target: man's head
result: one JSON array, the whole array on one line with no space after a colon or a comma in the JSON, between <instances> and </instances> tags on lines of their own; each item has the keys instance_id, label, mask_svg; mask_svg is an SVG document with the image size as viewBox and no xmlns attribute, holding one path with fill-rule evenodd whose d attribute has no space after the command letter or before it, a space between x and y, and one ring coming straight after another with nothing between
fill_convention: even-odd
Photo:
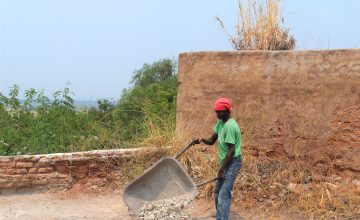
<instances>
[{"instance_id":1,"label":"man's head","mask_svg":"<svg viewBox=\"0 0 360 220\"><path fill-rule=\"evenodd\" d=\"M222 120L225 120L229 118L231 113L232 109L230 101L226 98L220 98L216 100L214 107L214 109L218 118Z\"/></svg>"}]
</instances>

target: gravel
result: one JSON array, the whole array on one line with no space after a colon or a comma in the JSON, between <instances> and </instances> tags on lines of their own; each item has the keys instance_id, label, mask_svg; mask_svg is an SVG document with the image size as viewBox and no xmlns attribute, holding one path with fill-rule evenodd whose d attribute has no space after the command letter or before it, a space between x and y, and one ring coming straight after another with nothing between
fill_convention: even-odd
<instances>
[{"instance_id":1,"label":"gravel","mask_svg":"<svg viewBox=\"0 0 360 220\"><path fill-rule=\"evenodd\" d=\"M189 214L181 211L193 200L194 196L195 197L194 193L186 193L186 194L179 196L167 199L144 203L144 204L137 215L137 219L142 220L190 220L191 218Z\"/></svg>"}]
</instances>

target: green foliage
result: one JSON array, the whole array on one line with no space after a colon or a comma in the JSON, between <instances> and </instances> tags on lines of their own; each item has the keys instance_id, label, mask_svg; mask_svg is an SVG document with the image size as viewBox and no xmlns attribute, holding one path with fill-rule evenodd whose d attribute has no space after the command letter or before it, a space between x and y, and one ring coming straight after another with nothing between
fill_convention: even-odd
<instances>
[{"instance_id":1,"label":"green foliage","mask_svg":"<svg viewBox=\"0 0 360 220\"><path fill-rule=\"evenodd\" d=\"M9 90L9 98L0 93L0 155L25 154L60 152L64 152L82 149L82 140L89 136L93 137L96 131L90 128L97 122L84 112L75 111L70 90L68 86L62 91L58 91L54 93L54 100L52 101L41 92L38 92L34 89L25 90L25 95L26 99L21 103L18 97L19 91L19 87L16 85ZM96 144L89 145L86 147L97 148L101 145L98 141Z\"/></svg>"},{"instance_id":2,"label":"green foliage","mask_svg":"<svg viewBox=\"0 0 360 220\"><path fill-rule=\"evenodd\" d=\"M176 76L176 63L169 59L164 59L151 64L144 64L142 68L138 70L137 70L133 73L133 77L131 83L136 87L142 87L144 88L149 86L153 84L159 83L163 84L167 82L167 81L175 78Z\"/></svg>"},{"instance_id":3,"label":"green foliage","mask_svg":"<svg viewBox=\"0 0 360 220\"><path fill-rule=\"evenodd\" d=\"M7 103L11 108L12 109L16 111L17 110L20 108L20 103L18 99L19 90L19 86L17 85L15 85L10 89L9 96L11 96L7 99Z\"/></svg>"},{"instance_id":4,"label":"green foliage","mask_svg":"<svg viewBox=\"0 0 360 220\"><path fill-rule=\"evenodd\" d=\"M8 97L0 93L0 155L29 154L34 154L60 152L68 152L85 150L117 148L130 146L134 146L140 141L147 137L152 135L160 129L174 129L175 121L177 82L176 63L168 59L164 59L150 65L146 63L141 69L134 71L132 85L129 89L125 89L116 104L106 99L99 99L97 108L79 110L74 107L73 93L69 89L69 82L63 90L56 91L51 99L46 96L43 91L38 91L34 89L24 90L25 100L19 101L20 88L16 85L10 88Z\"/></svg>"},{"instance_id":5,"label":"green foliage","mask_svg":"<svg viewBox=\"0 0 360 220\"><path fill-rule=\"evenodd\" d=\"M116 107L116 117L122 124L122 126L127 128L122 131L121 138L126 141L132 141L146 137L149 133L149 122L151 122L152 126L162 126L163 118L169 118L169 120L175 121L177 87L178 89L177 80L176 63L169 59L165 59L154 63L153 65L144 64L143 68L134 72L132 81L133 85L131 88L124 90L120 99Z\"/></svg>"}]
</instances>

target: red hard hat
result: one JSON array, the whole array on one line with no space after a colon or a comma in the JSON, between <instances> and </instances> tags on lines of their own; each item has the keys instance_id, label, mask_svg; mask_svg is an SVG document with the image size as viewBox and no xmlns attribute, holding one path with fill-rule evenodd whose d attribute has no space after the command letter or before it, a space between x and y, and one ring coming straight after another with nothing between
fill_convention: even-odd
<instances>
[{"instance_id":1,"label":"red hard hat","mask_svg":"<svg viewBox=\"0 0 360 220\"><path fill-rule=\"evenodd\" d=\"M226 98L220 98L216 100L214 108L215 111L228 110L231 112L232 111L232 107L230 101Z\"/></svg>"}]
</instances>

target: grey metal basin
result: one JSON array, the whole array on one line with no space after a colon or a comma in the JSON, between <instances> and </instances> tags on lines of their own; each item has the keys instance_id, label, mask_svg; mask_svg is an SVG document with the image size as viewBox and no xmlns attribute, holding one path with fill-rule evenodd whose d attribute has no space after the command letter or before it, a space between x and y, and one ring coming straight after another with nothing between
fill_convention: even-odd
<instances>
[{"instance_id":1,"label":"grey metal basin","mask_svg":"<svg viewBox=\"0 0 360 220\"><path fill-rule=\"evenodd\" d=\"M194 193L194 197L196 194L196 185L186 171L177 160L171 157L164 157L138 177L135 179L125 188L123 197L124 201L128 207L130 212L137 214L145 202L150 202L158 200L166 199L182 195L185 193Z\"/></svg>"}]
</instances>

